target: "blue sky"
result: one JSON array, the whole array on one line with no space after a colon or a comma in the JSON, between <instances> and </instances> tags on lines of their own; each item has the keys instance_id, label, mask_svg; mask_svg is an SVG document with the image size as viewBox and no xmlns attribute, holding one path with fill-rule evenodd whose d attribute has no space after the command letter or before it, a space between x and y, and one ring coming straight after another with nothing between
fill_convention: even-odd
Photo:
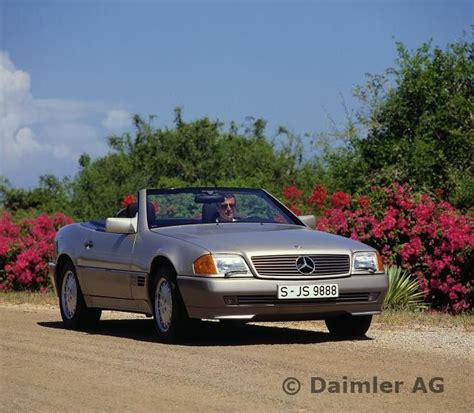
<instances>
[{"instance_id":1,"label":"blue sky","mask_svg":"<svg viewBox=\"0 0 474 413\"><path fill-rule=\"evenodd\" d=\"M307 132L314 134L328 129L328 115L339 121L343 118L341 95L351 109L357 105L350 93L355 86L364 82L366 72L377 73L392 65L396 56L394 42L401 41L411 49L430 39L439 47L461 38L463 31L469 32L474 16L472 2L459 0L443 1L197 1L88 1L0 0L0 100L2 107L0 130L0 175L6 176L14 186L30 187L36 185L40 174L71 175L77 172L77 158L83 151L97 157L107 152L106 136L130 130L130 114L158 115L155 126L171 126L174 106L183 106L185 119L207 116L225 121L244 122L247 116L262 117L269 121L268 135L272 135L279 124L301 135Z\"/></svg>"}]
</instances>

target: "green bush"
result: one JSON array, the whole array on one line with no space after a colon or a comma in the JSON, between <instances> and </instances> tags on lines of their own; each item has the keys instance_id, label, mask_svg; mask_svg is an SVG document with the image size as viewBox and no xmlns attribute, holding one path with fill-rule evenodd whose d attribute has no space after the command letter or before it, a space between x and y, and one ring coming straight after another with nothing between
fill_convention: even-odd
<instances>
[{"instance_id":1,"label":"green bush","mask_svg":"<svg viewBox=\"0 0 474 413\"><path fill-rule=\"evenodd\" d=\"M403 310L422 310L427 308L427 304L424 301L424 295L419 289L417 280L412 278L409 274L400 267L396 266L385 266L385 272L387 273L389 281L389 286L387 294L384 301L384 309Z\"/></svg>"}]
</instances>

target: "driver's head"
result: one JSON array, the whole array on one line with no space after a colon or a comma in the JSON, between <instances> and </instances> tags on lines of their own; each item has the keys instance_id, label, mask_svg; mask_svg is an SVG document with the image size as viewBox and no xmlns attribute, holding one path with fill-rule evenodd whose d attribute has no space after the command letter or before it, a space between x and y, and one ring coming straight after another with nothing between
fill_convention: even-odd
<instances>
[{"instance_id":1,"label":"driver's head","mask_svg":"<svg viewBox=\"0 0 474 413\"><path fill-rule=\"evenodd\" d=\"M217 204L219 216L219 222L232 222L235 216L236 202L236 197L232 194L224 194L224 202Z\"/></svg>"}]
</instances>

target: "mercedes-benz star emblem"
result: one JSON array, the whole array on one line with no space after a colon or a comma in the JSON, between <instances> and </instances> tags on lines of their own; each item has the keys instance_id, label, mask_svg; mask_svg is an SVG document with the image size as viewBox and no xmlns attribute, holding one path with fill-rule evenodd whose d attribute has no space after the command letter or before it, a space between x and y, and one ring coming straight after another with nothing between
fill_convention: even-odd
<instances>
[{"instance_id":1,"label":"mercedes-benz star emblem","mask_svg":"<svg viewBox=\"0 0 474 413\"><path fill-rule=\"evenodd\" d=\"M296 261L296 267L299 272L306 275L312 274L315 270L315 264L313 260L310 257L306 256L300 256Z\"/></svg>"}]
</instances>

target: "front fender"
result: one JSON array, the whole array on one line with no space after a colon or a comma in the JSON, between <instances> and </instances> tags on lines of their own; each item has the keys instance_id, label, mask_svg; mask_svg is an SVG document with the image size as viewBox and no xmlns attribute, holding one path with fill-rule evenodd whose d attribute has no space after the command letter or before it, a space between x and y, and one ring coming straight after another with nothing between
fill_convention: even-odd
<instances>
[{"instance_id":1,"label":"front fender","mask_svg":"<svg viewBox=\"0 0 474 413\"><path fill-rule=\"evenodd\" d=\"M193 274L193 270L192 265L195 260L202 255L209 254L211 251L187 241L169 236L150 231L138 234L133 250L131 264L131 270L133 271L149 273L153 262L158 257L163 257L170 261L175 269L178 275L189 275Z\"/></svg>"}]
</instances>

